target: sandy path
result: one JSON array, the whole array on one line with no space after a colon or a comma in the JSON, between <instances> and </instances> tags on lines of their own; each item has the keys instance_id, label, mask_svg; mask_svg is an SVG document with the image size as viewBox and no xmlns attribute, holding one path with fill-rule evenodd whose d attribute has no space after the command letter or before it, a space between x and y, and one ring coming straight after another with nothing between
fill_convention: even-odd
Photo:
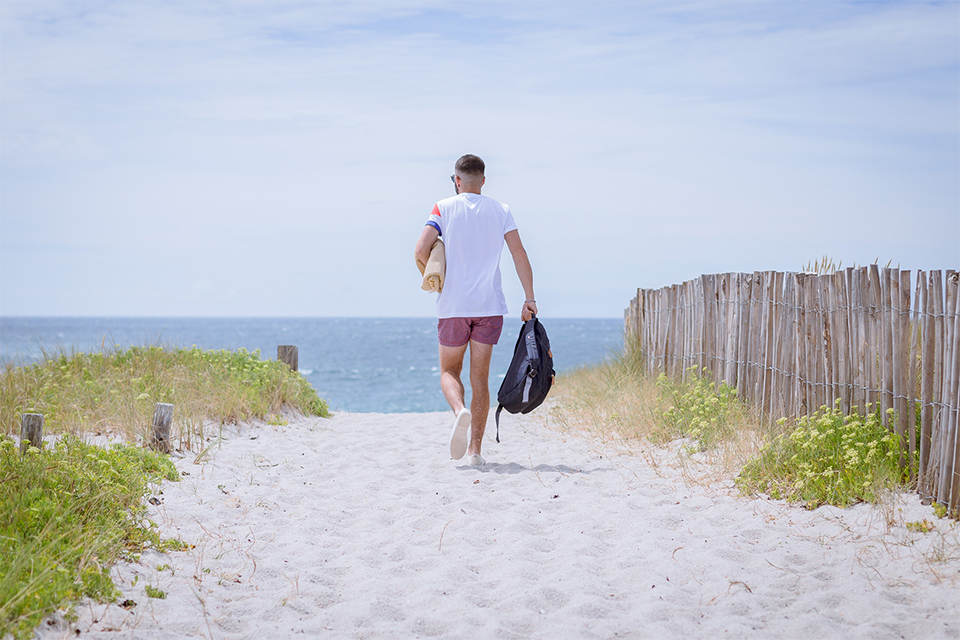
<instances>
[{"instance_id":1,"label":"sandy path","mask_svg":"<svg viewBox=\"0 0 960 640\"><path fill-rule=\"evenodd\" d=\"M452 415L438 414L339 414L330 420L300 419L282 427L258 426L231 430L203 464L194 464L192 454L178 462L184 481L163 485L162 503L151 514L164 533L197 545L191 550L167 554L145 553L138 564L122 564L114 570L125 596L138 604L129 612L116 605L81 604L76 628L90 638L283 638L296 636L342 638L444 637L457 638L960 638L960 559L933 561L946 539L956 545L958 527L943 519L930 534L908 532L902 523L935 517L912 497L888 508L819 509L809 512L777 502L739 498L728 487L688 485L667 463L654 468L643 456L616 456L583 438L558 435L542 427L539 418L506 417L501 443L485 442L488 465L479 469L451 461L444 445ZM76 633L63 624L40 630L44 639ZM145 584L164 590L167 599L147 598Z\"/></svg>"}]
</instances>

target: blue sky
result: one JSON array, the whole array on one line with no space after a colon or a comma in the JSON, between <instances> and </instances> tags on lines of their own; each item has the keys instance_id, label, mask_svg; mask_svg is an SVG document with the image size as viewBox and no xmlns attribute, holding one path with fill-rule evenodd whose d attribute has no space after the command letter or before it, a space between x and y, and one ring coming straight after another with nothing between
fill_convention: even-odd
<instances>
[{"instance_id":1,"label":"blue sky","mask_svg":"<svg viewBox=\"0 0 960 640\"><path fill-rule=\"evenodd\" d=\"M0 4L0 315L347 316L431 316L434 298L420 290L411 250L434 201L452 194L451 165L463 153L478 153L488 162L486 193L511 205L533 264L539 306L544 317L619 317L638 287L660 287L708 273L796 269L826 254L846 264L894 261L906 269L960 268L960 2L675 2L112 2L3 0ZM508 302L516 314L522 295L507 254L502 265Z\"/></svg>"}]
</instances>

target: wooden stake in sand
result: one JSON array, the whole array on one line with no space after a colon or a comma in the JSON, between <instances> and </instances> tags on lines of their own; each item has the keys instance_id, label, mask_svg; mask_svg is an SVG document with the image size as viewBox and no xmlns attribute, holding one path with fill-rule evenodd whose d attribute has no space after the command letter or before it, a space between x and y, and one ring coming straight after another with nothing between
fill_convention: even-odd
<instances>
[{"instance_id":1,"label":"wooden stake in sand","mask_svg":"<svg viewBox=\"0 0 960 640\"><path fill-rule=\"evenodd\" d=\"M298 371L298 347L291 345L279 345L277 359L290 367L292 371Z\"/></svg>"},{"instance_id":2,"label":"wooden stake in sand","mask_svg":"<svg viewBox=\"0 0 960 640\"><path fill-rule=\"evenodd\" d=\"M170 440L170 430L172 421L174 405L166 403L156 403L153 419L153 430L151 437L150 446L156 450L165 453L169 453L171 449Z\"/></svg>"},{"instance_id":3,"label":"wooden stake in sand","mask_svg":"<svg viewBox=\"0 0 960 640\"><path fill-rule=\"evenodd\" d=\"M22 454L26 452L29 446L41 448L43 437L43 427L44 417L42 414L30 413L23 413L21 420L21 436L20 449Z\"/></svg>"}]
</instances>

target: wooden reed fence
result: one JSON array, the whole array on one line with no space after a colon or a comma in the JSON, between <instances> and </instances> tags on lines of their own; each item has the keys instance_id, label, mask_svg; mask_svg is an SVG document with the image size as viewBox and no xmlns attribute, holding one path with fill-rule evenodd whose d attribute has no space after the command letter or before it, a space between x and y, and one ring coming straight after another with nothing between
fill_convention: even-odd
<instances>
[{"instance_id":1,"label":"wooden reed fence","mask_svg":"<svg viewBox=\"0 0 960 640\"><path fill-rule=\"evenodd\" d=\"M869 404L882 410L886 426L907 439L910 449L910 472L923 499L945 503L955 514L960 500L960 447L958 443L958 399L960 392L960 275L957 271L918 271L913 289L910 272L870 265L824 275L772 272L713 274L657 290L639 289L624 316L627 339L642 350L648 372L685 378L693 364L705 368L714 381L736 387L740 397L756 405L769 420L806 415L837 402L845 413L855 408L863 415Z\"/></svg>"}]
</instances>

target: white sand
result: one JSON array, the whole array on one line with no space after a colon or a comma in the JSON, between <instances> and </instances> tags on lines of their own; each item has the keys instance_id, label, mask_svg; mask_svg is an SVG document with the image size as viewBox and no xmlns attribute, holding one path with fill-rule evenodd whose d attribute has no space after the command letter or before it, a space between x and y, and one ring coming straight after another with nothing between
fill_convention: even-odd
<instances>
[{"instance_id":1,"label":"white sand","mask_svg":"<svg viewBox=\"0 0 960 640\"><path fill-rule=\"evenodd\" d=\"M505 416L501 444L493 442L492 419L485 450L489 463L480 469L450 460L446 445L453 414L340 414L328 420L302 418L280 428L263 425L230 430L203 464L194 464L192 453L177 463L184 480L163 485L160 506L150 508L163 533L197 545L191 550L166 554L146 552L138 563L115 567L118 585L137 605L129 612L116 605L82 603L75 626L42 624L41 637L128 638L282 638L298 636L333 638L960 638L960 564L955 523L937 519L911 495L888 507L822 508L811 512L779 502L738 497L729 480L710 486L685 483L666 452L652 449L641 456L610 455L599 443L546 430L540 417ZM934 520L938 530L924 534L907 531L904 521ZM147 598L146 584L164 590L167 599ZM936 561L944 548L954 555L949 561Z\"/></svg>"}]
</instances>

